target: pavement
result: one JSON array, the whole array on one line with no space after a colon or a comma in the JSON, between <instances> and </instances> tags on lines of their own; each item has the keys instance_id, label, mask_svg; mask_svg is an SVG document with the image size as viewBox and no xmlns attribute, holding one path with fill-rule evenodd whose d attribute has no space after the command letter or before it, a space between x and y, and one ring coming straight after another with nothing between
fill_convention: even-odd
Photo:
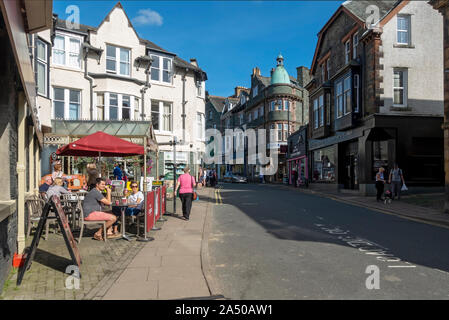
<instances>
[{"instance_id":1,"label":"pavement","mask_svg":"<svg viewBox=\"0 0 449 320\"><path fill-rule=\"evenodd\" d=\"M203 237L208 234L205 228L209 208L213 201L214 188L198 190L200 200L193 203L189 222L182 220L181 202L177 202L177 216L166 216L167 221L163 225L161 230L154 233L154 240L146 244L117 278L112 280L111 286L104 294L100 293L93 298L107 300L150 300L161 299L165 300L178 299L212 299L221 298L221 296L213 297L214 290L210 288L213 284L213 280L208 271L207 258L207 240L204 247ZM171 208L169 203L166 208Z\"/></svg>"},{"instance_id":2,"label":"pavement","mask_svg":"<svg viewBox=\"0 0 449 320\"><path fill-rule=\"evenodd\" d=\"M356 194L335 192L327 192L317 191L306 188L296 188L284 185L282 186L277 186L284 189L295 190L300 192L322 196L338 201L370 209L384 213L398 216L415 221L422 222L447 228L449 228L449 214L443 213L435 209L422 207L404 202L400 200L395 200L388 204L376 201L375 197L371 197L361 196ZM407 197L407 195L403 195L402 197Z\"/></svg>"}]
</instances>

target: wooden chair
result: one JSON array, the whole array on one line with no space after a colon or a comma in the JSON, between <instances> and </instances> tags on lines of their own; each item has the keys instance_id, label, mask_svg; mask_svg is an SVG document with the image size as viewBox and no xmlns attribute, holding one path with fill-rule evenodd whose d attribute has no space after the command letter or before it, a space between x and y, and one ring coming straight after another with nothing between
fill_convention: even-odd
<instances>
[{"instance_id":1,"label":"wooden chair","mask_svg":"<svg viewBox=\"0 0 449 320\"><path fill-rule=\"evenodd\" d=\"M39 222L42 215L42 212L46 202L40 197L32 196L26 199L26 203L28 210L28 218L27 237L29 236L32 228L34 224ZM52 223L57 226L56 216L54 213L50 212L47 219L45 229L46 227L45 234L45 240L47 240L49 231L50 223Z\"/></svg>"},{"instance_id":2,"label":"wooden chair","mask_svg":"<svg viewBox=\"0 0 449 320\"><path fill-rule=\"evenodd\" d=\"M84 220L84 214L83 209L81 204L78 209L80 210L79 217L79 223L81 227L78 243L80 243L82 238L84 229L84 225L102 225L103 227L103 235L104 241L107 241L107 235L106 222L105 220L101 220L89 221Z\"/></svg>"}]
</instances>

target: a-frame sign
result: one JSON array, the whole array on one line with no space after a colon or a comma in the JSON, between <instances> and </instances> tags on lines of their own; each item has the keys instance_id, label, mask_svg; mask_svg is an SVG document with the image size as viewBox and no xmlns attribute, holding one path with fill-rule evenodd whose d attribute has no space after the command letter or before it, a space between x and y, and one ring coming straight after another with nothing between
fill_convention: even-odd
<instances>
[{"instance_id":1,"label":"a-frame sign","mask_svg":"<svg viewBox=\"0 0 449 320\"><path fill-rule=\"evenodd\" d=\"M24 274L30 267L43 232L44 227L48 218L49 213L51 209L55 212L57 220L59 225L72 260L73 265L77 265L80 269L81 262L81 258L69 225L68 220L63 210L59 197L55 195L45 204L40 220L31 244L25 251L26 255L26 259L24 265L19 271L17 281L17 285L21 284Z\"/></svg>"}]
</instances>

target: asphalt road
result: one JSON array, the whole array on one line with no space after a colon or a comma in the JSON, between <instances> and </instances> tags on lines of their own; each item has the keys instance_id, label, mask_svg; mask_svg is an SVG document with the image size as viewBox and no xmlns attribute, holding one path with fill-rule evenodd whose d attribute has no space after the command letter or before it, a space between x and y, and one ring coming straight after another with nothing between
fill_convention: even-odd
<instances>
[{"instance_id":1,"label":"asphalt road","mask_svg":"<svg viewBox=\"0 0 449 320\"><path fill-rule=\"evenodd\" d=\"M209 253L212 270L226 298L237 299L438 299L449 299L449 229L442 228L381 213L274 185L234 184L224 184L220 192L224 204L213 203L211 230L209 240Z\"/></svg>"}]
</instances>

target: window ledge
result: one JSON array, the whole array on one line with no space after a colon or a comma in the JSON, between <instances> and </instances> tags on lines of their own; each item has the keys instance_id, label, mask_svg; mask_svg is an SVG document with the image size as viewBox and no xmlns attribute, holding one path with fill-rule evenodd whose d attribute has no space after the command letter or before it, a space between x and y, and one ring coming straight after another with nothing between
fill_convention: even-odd
<instances>
[{"instance_id":1,"label":"window ledge","mask_svg":"<svg viewBox=\"0 0 449 320\"><path fill-rule=\"evenodd\" d=\"M67 71L82 72L83 72L83 70L82 68L70 67L71 66L61 65L53 64L52 63L51 68L63 70Z\"/></svg>"},{"instance_id":2,"label":"window ledge","mask_svg":"<svg viewBox=\"0 0 449 320\"><path fill-rule=\"evenodd\" d=\"M400 44L397 43L393 44L393 47L396 48L407 48L414 49L415 47L414 45L408 44Z\"/></svg>"},{"instance_id":3,"label":"window ledge","mask_svg":"<svg viewBox=\"0 0 449 320\"><path fill-rule=\"evenodd\" d=\"M176 87L172 84L168 84L160 82L155 81L151 81L150 79L150 84L159 86L171 88L175 88Z\"/></svg>"},{"instance_id":4,"label":"window ledge","mask_svg":"<svg viewBox=\"0 0 449 320\"><path fill-rule=\"evenodd\" d=\"M16 200L11 200L7 201L0 201L0 222L1 222L8 217L13 214L16 210Z\"/></svg>"},{"instance_id":5,"label":"window ledge","mask_svg":"<svg viewBox=\"0 0 449 320\"><path fill-rule=\"evenodd\" d=\"M172 136L173 134L173 132L169 131L156 130L153 132L157 135L163 135Z\"/></svg>"}]
</instances>

